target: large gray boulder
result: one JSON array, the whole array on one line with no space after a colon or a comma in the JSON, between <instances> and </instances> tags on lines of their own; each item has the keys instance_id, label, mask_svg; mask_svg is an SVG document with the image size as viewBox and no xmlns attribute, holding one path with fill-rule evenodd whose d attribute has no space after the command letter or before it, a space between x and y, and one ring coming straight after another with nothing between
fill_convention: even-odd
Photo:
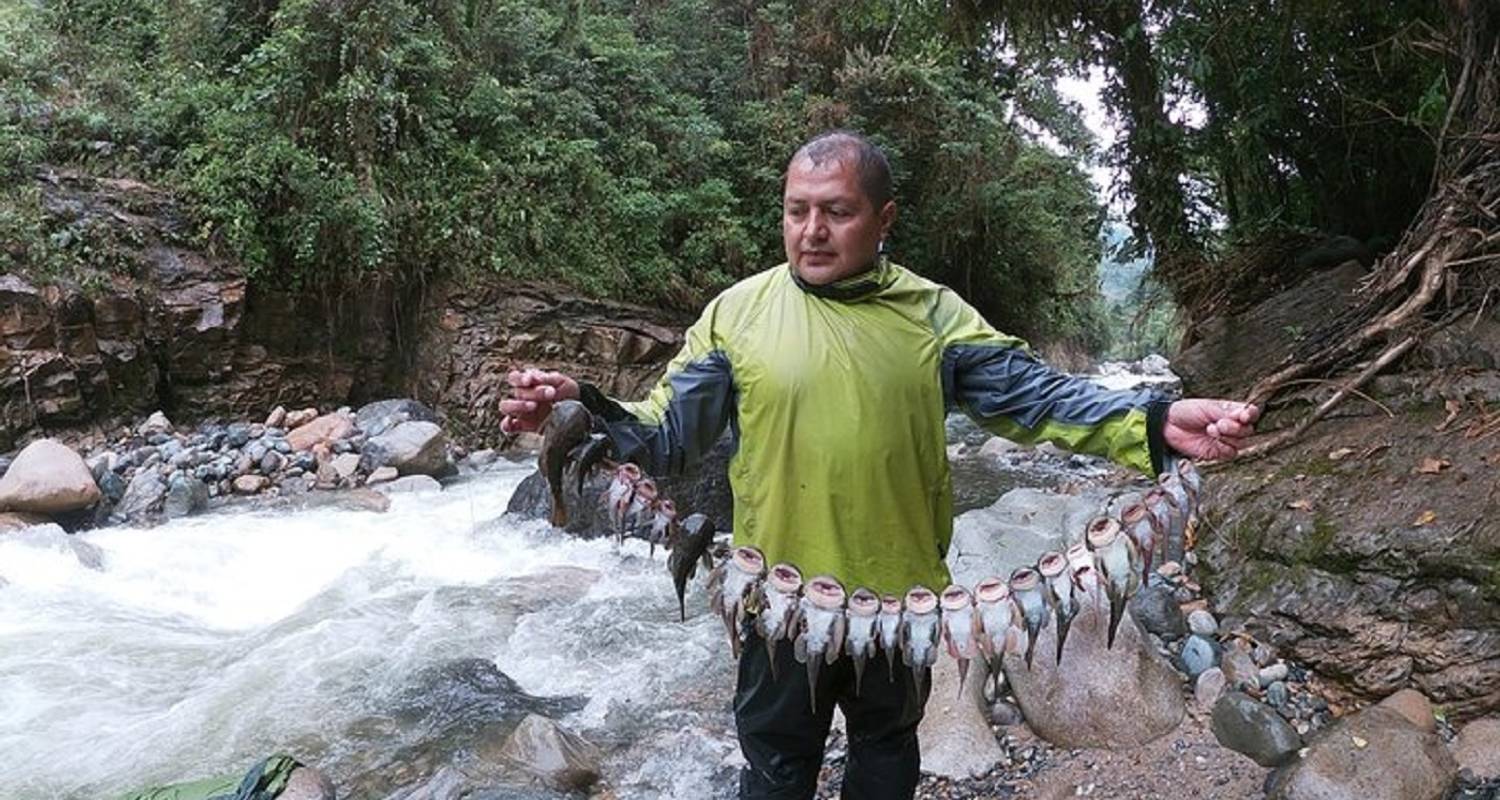
<instances>
[{"instance_id":1,"label":"large gray boulder","mask_svg":"<svg viewBox=\"0 0 1500 800\"><path fill-rule=\"evenodd\" d=\"M408 399L390 399L373 402L362 406L355 414L355 420L359 429L369 437L382 435L401 423L410 421L439 422L438 417L432 409L416 400Z\"/></svg>"},{"instance_id":2,"label":"large gray boulder","mask_svg":"<svg viewBox=\"0 0 1500 800\"><path fill-rule=\"evenodd\" d=\"M1113 647L1107 647L1108 607L1086 604L1073 620L1060 663L1056 661L1056 621L1044 628L1037 640L1033 663L1029 668L1022 654L1008 654L1003 660L1004 672L1029 725L1040 737L1062 747L1122 750L1140 746L1175 730L1185 713L1181 678L1158 652L1127 611L1120 624Z\"/></svg>"},{"instance_id":3,"label":"large gray boulder","mask_svg":"<svg viewBox=\"0 0 1500 800\"><path fill-rule=\"evenodd\" d=\"M101 494L88 467L77 453L62 443L49 439L41 439L30 444L18 454L0 481L0 509L53 515L81 510L92 506L100 500Z\"/></svg>"},{"instance_id":4,"label":"large gray boulder","mask_svg":"<svg viewBox=\"0 0 1500 800\"><path fill-rule=\"evenodd\" d=\"M986 670L982 662L971 662L965 685L960 688L957 661L941 655L931 673L932 690L918 734L923 771L955 779L965 779L985 774L1006 757L990 727L987 706L983 698Z\"/></svg>"},{"instance_id":5,"label":"large gray boulder","mask_svg":"<svg viewBox=\"0 0 1500 800\"><path fill-rule=\"evenodd\" d=\"M451 470L447 449L447 438L437 424L425 421L400 422L382 434L369 438L362 449L360 465L367 473L383 466L395 467L401 475L441 475Z\"/></svg>"},{"instance_id":6,"label":"large gray boulder","mask_svg":"<svg viewBox=\"0 0 1500 800\"><path fill-rule=\"evenodd\" d=\"M1223 694L1213 706L1211 728L1217 741L1223 746L1250 758L1262 766L1273 767L1284 765L1294 759L1302 745L1302 740L1295 730L1272 708L1239 691L1231 691Z\"/></svg>"},{"instance_id":7,"label":"large gray boulder","mask_svg":"<svg viewBox=\"0 0 1500 800\"><path fill-rule=\"evenodd\" d=\"M1395 709L1377 704L1336 721L1309 743L1302 758L1275 775L1268 797L1272 800L1441 800L1456 777L1458 766L1436 733L1422 730Z\"/></svg>"},{"instance_id":8,"label":"large gray boulder","mask_svg":"<svg viewBox=\"0 0 1500 800\"><path fill-rule=\"evenodd\" d=\"M144 468L137 471L126 488L123 496L111 512L110 518L113 522L140 524L146 522L161 509L168 487L155 468Z\"/></svg>"},{"instance_id":9,"label":"large gray boulder","mask_svg":"<svg viewBox=\"0 0 1500 800\"><path fill-rule=\"evenodd\" d=\"M1016 567L1033 565L1044 552L1065 550L1069 543L1081 540L1088 521L1101 513L1111 496L1102 490L1092 489L1071 495L1030 488L1010 490L988 507L969 511L956 518L947 561L955 582L971 587L990 575L1007 576Z\"/></svg>"}]
</instances>

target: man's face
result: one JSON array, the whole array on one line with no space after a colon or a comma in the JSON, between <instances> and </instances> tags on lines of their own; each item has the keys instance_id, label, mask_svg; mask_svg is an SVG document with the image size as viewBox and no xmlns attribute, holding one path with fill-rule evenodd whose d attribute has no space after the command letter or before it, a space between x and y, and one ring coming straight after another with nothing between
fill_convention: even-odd
<instances>
[{"instance_id":1,"label":"man's face","mask_svg":"<svg viewBox=\"0 0 1500 800\"><path fill-rule=\"evenodd\" d=\"M856 168L846 159L828 160L816 165L807 157L795 159L788 169L783 198L783 236L787 259L803 280L812 285L825 285L859 273L873 263L880 243L894 221L896 208L892 201L877 210L860 185Z\"/></svg>"}]
</instances>

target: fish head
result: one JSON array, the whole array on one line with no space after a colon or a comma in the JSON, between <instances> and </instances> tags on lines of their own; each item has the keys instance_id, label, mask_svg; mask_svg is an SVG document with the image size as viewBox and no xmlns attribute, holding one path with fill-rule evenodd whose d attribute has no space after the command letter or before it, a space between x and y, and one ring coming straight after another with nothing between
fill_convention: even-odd
<instances>
[{"instance_id":1,"label":"fish head","mask_svg":"<svg viewBox=\"0 0 1500 800\"><path fill-rule=\"evenodd\" d=\"M899 615L903 608L901 598L895 595L886 594L881 597L881 606L880 610L882 614L892 614Z\"/></svg>"},{"instance_id":2,"label":"fish head","mask_svg":"<svg viewBox=\"0 0 1500 800\"><path fill-rule=\"evenodd\" d=\"M803 582L802 574L798 568L791 564L785 562L781 562L772 567L768 573L767 582L772 589L783 594L795 594L801 589Z\"/></svg>"},{"instance_id":3,"label":"fish head","mask_svg":"<svg viewBox=\"0 0 1500 800\"><path fill-rule=\"evenodd\" d=\"M848 609L850 616L871 617L875 616L880 612L882 604L880 598L872 591L863 587L859 587L848 598Z\"/></svg>"},{"instance_id":4,"label":"fish head","mask_svg":"<svg viewBox=\"0 0 1500 800\"><path fill-rule=\"evenodd\" d=\"M648 477L641 477L636 481L635 486L636 496L643 502L649 504L654 503L658 498L658 490L654 481Z\"/></svg>"},{"instance_id":5,"label":"fish head","mask_svg":"<svg viewBox=\"0 0 1500 800\"><path fill-rule=\"evenodd\" d=\"M997 576L992 576L986 578L976 585L974 593L978 602L988 604L1002 602L1010 598L1010 589L1005 580Z\"/></svg>"},{"instance_id":6,"label":"fish head","mask_svg":"<svg viewBox=\"0 0 1500 800\"><path fill-rule=\"evenodd\" d=\"M1111 545L1119 534L1121 530L1119 522L1109 517L1096 517L1087 525L1085 540L1090 550L1097 552Z\"/></svg>"},{"instance_id":7,"label":"fish head","mask_svg":"<svg viewBox=\"0 0 1500 800\"><path fill-rule=\"evenodd\" d=\"M639 466L633 463L628 462L620 464L616 467L616 479L628 484L633 485L642 478L643 474Z\"/></svg>"},{"instance_id":8,"label":"fish head","mask_svg":"<svg viewBox=\"0 0 1500 800\"><path fill-rule=\"evenodd\" d=\"M657 509L660 514L671 520L675 521L677 517L677 511L674 502L668 498L660 498L657 503Z\"/></svg>"},{"instance_id":9,"label":"fish head","mask_svg":"<svg viewBox=\"0 0 1500 800\"><path fill-rule=\"evenodd\" d=\"M1049 581L1065 573L1067 569L1067 560L1063 553L1051 551L1043 554L1037 562L1037 570L1043 578Z\"/></svg>"},{"instance_id":10,"label":"fish head","mask_svg":"<svg viewBox=\"0 0 1500 800\"><path fill-rule=\"evenodd\" d=\"M954 584L944 589L940 597L941 607L946 611L959 611L973 606L973 598L969 590L962 586Z\"/></svg>"},{"instance_id":11,"label":"fish head","mask_svg":"<svg viewBox=\"0 0 1500 800\"><path fill-rule=\"evenodd\" d=\"M763 554L757 548L749 546L740 546L733 549L730 557L731 563L735 569L745 573L757 576L763 575L766 570L765 559Z\"/></svg>"},{"instance_id":12,"label":"fish head","mask_svg":"<svg viewBox=\"0 0 1500 800\"><path fill-rule=\"evenodd\" d=\"M1092 595L1098 592L1100 588L1100 582L1098 569L1093 563L1087 564L1074 564L1071 568L1071 574L1074 585L1081 592Z\"/></svg>"},{"instance_id":13,"label":"fish head","mask_svg":"<svg viewBox=\"0 0 1500 800\"><path fill-rule=\"evenodd\" d=\"M836 579L828 575L820 575L813 578L804 585L803 595L812 605L822 609L831 610L843 607L846 595L842 584Z\"/></svg>"},{"instance_id":14,"label":"fish head","mask_svg":"<svg viewBox=\"0 0 1500 800\"><path fill-rule=\"evenodd\" d=\"M1065 553L1070 569L1075 570L1081 566L1093 566L1094 560L1091 552L1085 543L1080 542L1069 547Z\"/></svg>"},{"instance_id":15,"label":"fish head","mask_svg":"<svg viewBox=\"0 0 1500 800\"><path fill-rule=\"evenodd\" d=\"M1035 570L1028 567L1019 567L1012 572L1009 582L1012 596L1019 601L1023 595L1029 595L1037 590L1040 584L1040 574Z\"/></svg>"},{"instance_id":16,"label":"fish head","mask_svg":"<svg viewBox=\"0 0 1500 800\"><path fill-rule=\"evenodd\" d=\"M914 614L927 614L933 612L937 607L939 598L930 590L920 585L911 588L906 594L904 605L905 609Z\"/></svg>"}]
</instances>

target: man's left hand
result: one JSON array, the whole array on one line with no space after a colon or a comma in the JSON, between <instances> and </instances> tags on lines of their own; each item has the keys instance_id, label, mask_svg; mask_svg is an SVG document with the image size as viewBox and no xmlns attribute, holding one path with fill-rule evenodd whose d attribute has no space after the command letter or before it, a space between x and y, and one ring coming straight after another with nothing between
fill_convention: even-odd
<instances>
[{"instance_id":1,"label":"man's left hand","mask_svg":"<svg viewBox=\"0 0 1500 800\"><path fill-rule=\"evenodd\" d=\"M1189 458L1207 460L1220 460L1234 457L1254 432L1254 424L1260 415L1258 406L1232 401L1208 399L1185 399L1174 402L1169 408L1163 432L1166 443L1174 451Z\"/></svg>"}]
</instances>

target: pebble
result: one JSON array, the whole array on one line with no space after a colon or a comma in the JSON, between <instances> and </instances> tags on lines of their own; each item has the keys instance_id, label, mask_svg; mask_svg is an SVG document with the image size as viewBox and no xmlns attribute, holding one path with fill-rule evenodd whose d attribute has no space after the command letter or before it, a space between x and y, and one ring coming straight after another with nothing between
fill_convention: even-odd
<instances>
[{"instance_id":1,"label":"pebble","mask_svg":"<svg viewBox=\"0 0 1500 800\"><path fill-rule=\"evenodd\" d=\"M1217 642L1198 636L1194 635L1188 637L1185 641L1181 655L1181 660L1183 669L1189 677L1195 679L1204 672L1217 664L1220 656L1220 648Z\"/></svg>"},{"instance_id":2,"label":"pebble","mask_svg":"<svg viewBox=\"0 0 1500 800\"><path fill-rule=\"evenodd\" d=\"M1251 654L1252 658L1257 665L1263 667L1269 665L1275 657L1275 651L1267 645L1258 642L1251 650Z\"/></svg>"},{"instance_id":3,"label":"pebble","mask_svg":"<svg viewBox=\"0 0 1500 800\"><path fill-rule=\"evenodd\" d=\"M1286 664L1283 662L1263 667L1258 671L1259 685L1265 687L1277 682L1283 681L1287 678L1289 671Z\"/></svg>"},{"instance_id":4,"label":"pebble","mask_svg":"<svg viewBox=\"0 0 1500 800\"><path fill-rule=\"evenodd\" d=\"M1003 727L1008 727L1020 724L1024 721L1024 717L1019 707L1012 703L1000 699L990 706L990 720L992 725Z\"/></svg>"},{"instance_id":5,"label":"pebble","mask_svg":"<svg viewBox=\"0 0 1500 800\"><path fill-rule=\"evenodd\" d=\"M1285 764L1294 759L1303 744L1300 735L1269 708L1241 692L1232 691L1224 694L1216 703L1213 709L1211 726L1212 732L1221 745L1249 757L1262 766L1273 767Z\"/></svg>"},{"instance_id":6,"label":"pebble","mask_svg":"<svg viewBox=\"0 0 1500 800\"><path fill-rule=\"evenodd\" d=\"M1129 602L1131 614L1150 633L1166 639L1178 639L1187 633L1188 626L1170 591L1162 587L1148 587L1137 592Z\"/></svg>"},{"instance_id":7,"label":"pebble","mask_svg":"<svg viewBox=\"0 0 1500 800\"><path fill-rule=\"evenodd\" d=\"M1216 666L1203 671L1198 677L1194 689L1195 699L1200 706L1206 709L1211 708L1225 689L1226 683L1223 671Z\"/></svg>"},{"instance_id":8,"label":"pebble","mask_svg":"<svg viewBox=\"0 0 1500 800\"><path fill-rule=\"evenodd\" d=\"M1286 709L1289 699L1289 692L1285 683L1280 681L1275 681L1266 686L1266 701L1273 707L1280 711Z\"/></svg>"},{"instance_id":9,"label":"pebble","mask_svg":"<svg viewBox=\"0 0 1500 800\"><path fill-rule=\"evenodd\" d=\"M1260 688L1259 671L1249 654L1238 647L1230 647L1224 654L1221 665L1225 673L1228 684L1231 689L1241 689L1251 687Z\"/></svg>"},{"instance_id":10,"label":"pebble","mask_svg":"<svg viewBox=\"0 0 1500 800\"><path fill-rule=\"evenodd\" d=\"M1172 578L1182 572L1182 567L1177 561L1166 561L1157 568L1157 573L1166 578Z\"/></svg>"},{"instance_id":11,"label":"pebble","mask_svg":"<svg viewBox=\"0 0 1500 800\"><path fill-rule=\"evenodd\" d=\"M1188 627L1194 634L1205 637L1214 636L1218 631L1217 621L1209 611L1199 609L1191 612L1187 618Z\"/></svg>"}]
</instances>

